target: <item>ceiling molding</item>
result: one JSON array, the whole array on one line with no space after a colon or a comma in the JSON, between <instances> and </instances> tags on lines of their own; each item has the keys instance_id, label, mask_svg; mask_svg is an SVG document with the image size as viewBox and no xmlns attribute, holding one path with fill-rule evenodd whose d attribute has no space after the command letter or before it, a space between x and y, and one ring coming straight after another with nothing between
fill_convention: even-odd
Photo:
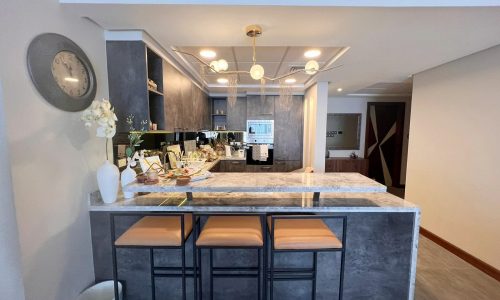
<instances>
[{"instance_id":1,"label":"ceiling molding","mask_svg":"<svg viewBox=\"0 0 500 300\"><path fill-rule=\"evenodd\" d=\"M410 97L413 95L411 94L405 94L407 93L401 94L394 93L392 94L388 94L362 93L350 93L345 96L362 97Z\"/></svg>"},{"instance_id":2,"label":"ceiling molding","mask_svg":"<svg viewBox=\"0 0 500 300\"><path fill-rule=\"evenodd\" d=\"M500 5L500 0L408 0L404 1L384 0L338 0L334 1L328 0L310 0L306 1L302 0L277 0L273 1L265 0L59 0L60 3L67 4L154 4L177 5L223 5L246 6L304 6L347 7L461 7L496 6Z\"/></svg>"},{"instance_id":3,"label":"ceiling molding","mask_svg":"<svg viewBox=\"0 0 500 300\"><path fill-rule=\"evenodd\" d=\"M251 88L260 89L262 85L258 84L238 84L238 88ZM210 88L226 88L229 86L226 84L208 84L207 87ZM275 89L279 89L281 85L277 84L267 84L263 87L266 88ZM301 84L291 84L290 87L303 90L305 85Z\"/></svg>"},{"instance_id":4,"label":"ceiling molding","mask_svg":"<svg viewBox=\"0 0 500 300\"><path fill-rule=\"evenodd\" d=\"M351 48L349 47L342 47L333 58L329 61L328 61L326 65L321 68L328 68L331 66ZM304 83L304 89L307 89L312 85L318 81L317 78L320 73L318 72Z\"/></svg>"}]
</instances>

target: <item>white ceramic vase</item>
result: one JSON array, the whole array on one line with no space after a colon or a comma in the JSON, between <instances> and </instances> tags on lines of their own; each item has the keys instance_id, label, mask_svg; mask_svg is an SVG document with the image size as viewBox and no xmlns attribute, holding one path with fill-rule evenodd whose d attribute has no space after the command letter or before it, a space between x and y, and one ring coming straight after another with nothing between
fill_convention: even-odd
<instances>
[{"instance_id":1,"label":"white ceramic vase","mask_svg":"<svg viewBox=\"0 0 500 300\"><path fill-rule=\"evenodd\" d=\"M119 181L120 173L118 167L106 160L104 164L97 170L97 177L98 185L102 199L104 203L112 203L116 201L118 192L119 185Z\"/></svg>"},{"instance_id":2,"label":"white ceramic vase","mask_svg":"<svg viewBox=\"0 0 500 300\"><path fill-rule=\"evenodd\" d=\"M123 170L121 174L121 184L122 188L136 179L136 171L131 168L130 167L130 163L128 163L126 169ZM134 197L136 193L132 192L123 192L124 196L124 198L129 199Z\"/></svg>"}]
</instances>

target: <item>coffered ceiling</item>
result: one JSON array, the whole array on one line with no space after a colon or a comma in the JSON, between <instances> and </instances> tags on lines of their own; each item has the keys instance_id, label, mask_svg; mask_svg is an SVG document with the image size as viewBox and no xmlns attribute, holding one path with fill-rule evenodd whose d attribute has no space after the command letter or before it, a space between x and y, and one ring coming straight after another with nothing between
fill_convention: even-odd
<instances>
[{"instance_id":1,"label":"coffered ceiling","mask_svg":"<svg viewBox=\"0 0 500 300\"><path fill-rule=\"evenodd\" d=\"M394 94L394 86L406 87L406 93L410 92L408 79L412 75L490 47L500 44L500 7L449 7L455 3L466 6L479 2L475 1L412 1L412 6L431 6L448 5L448 7L388 7L404 1L361 1L373 6L380 2L382 7L349 7L344 5L358 1L313 1L315 6L307 6L307 1L289 1L300 6L285 6L283 1L256 1L257 5L239 5L245 1L147 1L154 4L133 4L141 1L109 0L61 0L63 9L79 17L85 17L106 30L144 30L165 49L170 50L174 47L191 47L196 50L203 46L211 46L231 63L238 62L238 68L249 68L248 54L252 42L245 34L245 26L252 24L260 24L264 31L257 41L257 61L271 60L266 72L276 72L280 68L286 69L288 65L276 66L286 48L291 50L289 62L294 63L304 49L310 47L320 47L329 56L342 47L350 47L335 63L344 67L319 74L314 80L329 81L330 95L369 94ZM221 88L209 87L210 92L218 92ZM213 84L214 78L209 77L206 84ZM493 1L483 1L479 5L487 5ZM218 5L197 5L202 2ZM196 64L189 62L192 68L197 69ZM248 78L241 78L241 82L247 82ZM301 83L308 78L300 78Z\"/></svg>"},{"instance_id":2,"label":"coffered ceiling","mask_svg":"<svg viewBox=\"0 0 500 300\"><path fill-rule=\"evenodd\" d=\"M317 49L321 51L320 57L315 58L322 67L331 62L342 49L339 47L314 47L266 46L262 47L258 46L256 50L256 57L257 63L263 66L268 77L276 77L285 74L298 68L303 68L309 59L304 56L305 51L312 49ZM175 47L176 49L199 56L200 50L207 49L214 51L218 55L213 59L203 59L208 63L212 60L225 59L229 65L228 71L249 71L253 63L252 58L253 55L251 46L243 47L228 47L206 46L201 47L195 46L189 46L185 47ZM203 71L201 63L192 56L181 54L177 54L187 62L191 71L196 72L200 79L210 88L224 87L225 85L217 82L218 78L228 78L222 74L217 74L208 70ZM251 78L249 74L238 74L238 83L246 88L240 88L240 92L248 90L259 86L260 82ZM299 72L290 77L296 79L295 87L300 88L314 77L303 72ZM268 84L279 84L279 82L268 82ZM251 43L250 37L247 42Z\"/></svg>"}]
</instances>

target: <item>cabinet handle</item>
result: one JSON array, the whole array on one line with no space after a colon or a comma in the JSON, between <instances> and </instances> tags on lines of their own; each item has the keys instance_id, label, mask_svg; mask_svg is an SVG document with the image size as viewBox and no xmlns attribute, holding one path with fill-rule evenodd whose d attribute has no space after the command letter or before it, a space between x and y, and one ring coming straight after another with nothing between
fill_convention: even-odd
<instances>
[{"instance_id":1,"label":"cabinet handle","mask_svg":"<svg viewBox=\"0 0 500 300\"><path fill-rule=\"evenodd\" d=\"M265 166L261 167L261 169L271 169L271 167L269 166Z\"/></svg>"},{"instance_id":2,"label":"cabinet handle","mask_svg":"<svg viewBox=\"0 0 500 300\"><path fill-rule=\"evenodd\" d=\"M276 161L276 164L281 165L285 164L285 162Z\"/></svg>"},{"instance_id":3,"label":"cabinet handle","mask_svg":"<svg viewBox=\"0 0 500 300\"><path fill-rule=\"evenodd\" d=\"M233 162L235 161L231 162L233 164L242 164L239 162Z\"/></svg>"}]
</instances>

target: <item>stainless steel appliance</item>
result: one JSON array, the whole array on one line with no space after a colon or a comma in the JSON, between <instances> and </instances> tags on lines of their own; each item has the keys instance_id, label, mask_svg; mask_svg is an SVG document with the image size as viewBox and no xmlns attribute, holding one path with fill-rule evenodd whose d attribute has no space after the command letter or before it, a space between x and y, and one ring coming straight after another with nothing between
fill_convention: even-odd
<instances>
[{"instance_id":1,"label":"stainless steel appliance","mask_svg":"<svg viewBox=\"0 0 500 300\"><path fill-rule=\"evenodd\" d=\"M274 144L274 120L247 120L247 143L252 144Z\"/></svg>"}]
</instances>

